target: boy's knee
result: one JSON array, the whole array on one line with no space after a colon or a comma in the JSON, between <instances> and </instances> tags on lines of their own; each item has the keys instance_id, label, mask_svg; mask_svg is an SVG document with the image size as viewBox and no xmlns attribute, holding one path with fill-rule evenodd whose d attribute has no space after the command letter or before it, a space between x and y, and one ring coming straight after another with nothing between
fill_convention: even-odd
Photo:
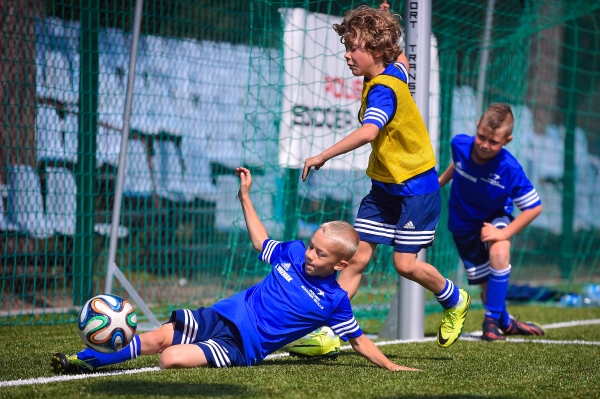
<instances>
[{"instance_id":1,"label":"boy's knee","mask_svg":"<svg viewBox=\"0 0 600 399\"><path fill-rule=\"evenodd\" d=\"M176 355L174 350L168 350L171 348L166 348L162 353L159 358L159 367L162 369L178 368L180 365L178 361L178 357Z\"/></svg>"},{"instance_id":2,"label":"boy's knee","mask_svg":"<svg viewBox=\"0 0 600 399\"><path fill-rule=\"evenodd\" d=\"M359 250L355 254L351 259L347 268L350 273L356 274L360 274L368 263L371 257L371 253L367 250L368 251L364 251Z\"/></svg>"},{"instance_id":3,"label":"boy's knee","mask_svg":"<svg viewBox=\"0 0 600 399\"><path fill-rule=\"evenodd\" d=\"M417 267L417 260L416 256L412 257L403 256L401 257L395 257L394 261L394 265L397 272L399 274L402 276L411 277L415 271Z\"/></svg>"},{"instance_id":4,"label":"boy's knee","mask_svg":"<svg viewBox=\"0 0 600 399\"><path fill-rule=\"evenodd\" d=\"M503 269L507 267L509 262L510 256L510 250L507 248L500 248L491 250L489 256L491 264L493 268L498 268Z\"/></svg>"}]
</instances>

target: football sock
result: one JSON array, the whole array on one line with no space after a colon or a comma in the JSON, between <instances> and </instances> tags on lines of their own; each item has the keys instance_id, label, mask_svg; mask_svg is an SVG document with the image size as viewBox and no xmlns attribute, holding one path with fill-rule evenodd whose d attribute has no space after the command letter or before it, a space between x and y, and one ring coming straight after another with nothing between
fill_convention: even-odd
<instances>
[{"instance_id":1,"label":"football sock","mask_svg":"<svg viewBox=\"0 0 600 399\"><path fill-rule=\"evenodd\" d=\"M451 280L446 279L446 283L444 288L442 291L435 295L437 301L441 304L444 309L449 309L457 305L462 298L461 297L458 289Z\"/></svg>"},{"instance_id":2,"label":"football sock","mask_svg":"<svg viewBox=\"0 0 600 399\"><path fill-rule=\"evenodd\" d=\"M485 316L499 321L504 310L506 313L506 307L505 302L511 267L509 264L508 268L501 270L490 268L490 272L488 280L485 307L486 311Z\"/></svg>"},{"instance_id":3,"label":"football sock","mask_svg":"<svg viewBox=\"0 0 600 399\"><path fill-rule=\"evenodd\" d=\"M505 330L509 328L511 324L511 322L510 315L507 310L506 305L505 305L500 315L499 321L499 325L501 329Z\"/></svg>"},{"instance_id":4,"label":"football sock","mask_svg":"<svg viewBox=\"0 0 600 399\"><path fill-rule=\"evenodd\" d=\"M141 345L139 336L136 334L130 344L125 347L120 351L112 353L104 353L88 348L78 353L77 356L80 360L83 360L95 369L101 367L121 363L125 361L133 359L137 357L141 354Z\"/></svg>"}]
</instances>

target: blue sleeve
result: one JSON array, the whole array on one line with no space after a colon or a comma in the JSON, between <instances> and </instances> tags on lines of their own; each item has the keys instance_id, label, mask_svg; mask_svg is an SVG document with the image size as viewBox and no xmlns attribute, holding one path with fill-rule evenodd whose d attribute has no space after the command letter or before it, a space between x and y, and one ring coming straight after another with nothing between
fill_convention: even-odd
<instances>
[{"instance_id":1,"label":"blue sleeve","mask_svg":"<svg viewBox=\"0 0 600 399\"><path fill-rule=\"evenodd\" d=\"M409 75L405 65L404 64L400 62L393 63L401 72L398 77L406 83L408 83L409 79L408 80Z\"/></svg>"},{"instance_id":2,"label":"blue sleeve","mask_svg":"<svg viewBox=\"0 0 600 399\"><path fill-rule=\"evenodd\" d=\"M510 196L517 207L522 211L536 207L541 204L540 198L532 183L529 180L522 169L518 169L516 172L514 177L509 180L513 183L510 189Z\"/></svg>"},{"instance_id":3,"label":"blue sleeve","mask_svg":"<svg viewBox=\"0 0 600 399\"><path fill-rule=\"evenodd\" d=\"M457 162L457 144L458 146L456 139L457 136L453 137L450 144L451 150L452 161L453 163Z\"/></svg>"},{"instance_id":4,"label":"blue sleeve","mask_svg":"<svg viewBox=\"0 0 600 399\"><path fill-rule=\"evenodd\" d=\"M343 340L346 341L350 338L356 338L362 335L363 333L354 316L351 307L349 299L345 297L331 316L328 323L329 327Z\"/></svg>"},{"instance_id":5,"label":"blue sleeve","mask_svg":"<svg viewBox=\"0 0 600 399\"><path fill-rule=\"evenodd\" d=\"M272 240L268 238L264 242L262 251L258 258L263 261L272 264L272 260L278 259L282 249L282 243L278 241Z\"/></svg>"},{"instance_id":6,"label":"blue sleeve","mask_svg":"<svg viewBox=\"0 0 600 399\"><path fill-rule=\"evenodd\" d=\"M369 92L367 99L367 107L363 116L362 124L370 123L376 125L379 129L383 128L393 116L396 110L396 104L395 97L391 89L388 87L380 85L375 85Z\"/></svg>"}]
</instances>

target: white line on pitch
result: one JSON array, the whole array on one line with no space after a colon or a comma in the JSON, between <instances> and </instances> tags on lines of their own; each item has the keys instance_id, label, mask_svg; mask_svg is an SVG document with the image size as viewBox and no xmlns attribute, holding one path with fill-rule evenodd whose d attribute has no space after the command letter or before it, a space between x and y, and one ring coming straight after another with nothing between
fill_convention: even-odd
<instances>
[{"instance_id":1,"label":"white line on pitch","mask_svg":"<svg viewBox=\"0 0 600 399\"><path fill-rule=\"evenodd\" d=\"M563 328L576 326L587 325L591 325L600 324L600 319L590 319L588 320L583 320L564 322L549 324L542 326L546 329L550 329Z\"/></svg>"},{"instance_id":2,"label":"white line on pitch","mask_svg":"<svg viewBox=\"0 0 600 399\"><path fill-rule=\"evenodd\" d=\"M585 345L600 346L600 342L598 341L568 340L554 340L540 339L536 339L514 338L510 337L505 339L507 342L516 343L546 344L565 345ZM474 342L481 342L481 337L473 336L469 336L463 337L461 336L460 340Z\"/></svg>"},{"instance_id":3,"label":"white line on pitch","mask_svg":"<svg viewBox=\"0 0 600 399\"><path fill-rule=\"evenodd\" d=\"M160 371L160 367L147 367L149 368L134 369L110 372L102 372L86 374L72 375L64 375L52 377L43 377L21 380L0 381L0 388L5 387L50 383L91 378L105 377L150 372ZM600 342L596 341L590 341L574 340L570 341L564 340L530 339L518 338L507 338L507 342L516 343L549 344L560 345L587 345L600 346ZM571 327L583 325L591 325L600 324L600 319L590 319L588 320L582 320L549 324L542 326L546 329L551 329ZM376 346L381 346L410 343L418 343L435 341L436 337L427 337L419 340L395 340L374 342ZM473 342L477 342L481 340L481 331L475 331L464 335L460 339L466 341ZM271 360L290 356L289 353L277 353L266 356L265 360ZM351 349L351 345L345 345L339 349L346 350Z\"/></svg>"},{"instance_id":4,"label":"white line on pitch","mask_svg":"<svg viewBox=\"0 0 600 399\"><path fill-rule=\"evenodd\" d=\"M543 325L542 327L547 330L550 329L564 328L571 327L586 325L593 325L600 324L600 319L590 319L586 320L578 320L566 322L562 322ZM475 331L462 335L466 338L471 337L480 338L484 332L481 331Z\"/></svg>"},{"instance_id":5,"label":"white line on pitch","mask_svg":"<svg viewBox=\"0 0 600 399\"><path fill-rule=\"evenodd\" d=\"M64 375L52 377L43 377L21 380L0 381L0 387L4 387L39 384L44 384L54 382L58 382L91 378L106 377L111 376L133 374L148 372L158 371L162 370L158 367L148 367L146 368L125 370L110 372L102 372L86 374L68 375Z\"/></svg>"}]
</instances>

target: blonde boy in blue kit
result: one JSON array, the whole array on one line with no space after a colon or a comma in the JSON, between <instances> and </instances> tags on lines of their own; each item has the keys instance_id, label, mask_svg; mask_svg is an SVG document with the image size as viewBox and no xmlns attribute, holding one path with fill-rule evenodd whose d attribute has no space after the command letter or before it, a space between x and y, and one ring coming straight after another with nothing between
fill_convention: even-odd
<instances>
[{"instance_id":1,"label":"blonde boy in blue kit","mask_svg":"<svg viewBox=\"0 0 600 399\"><path fill-rule=\"evenodd\" d=\"M394 246L394 267L401 276L417 282L432 292L445 310L437 335L437 342L442 347L449 347L459 338L470 303L470 296L463 290L459 290L452 281L444 278L435 267L418 259L417 255L419 251L432 245L441 207L437 174L435 170L436 161L424 122L408 89L408 74L405 64L397 61L402 52L399 45L401 32L397 18L387 10L362 6L347 12L342 23L333 26L346 48L345 59L354 76L364 76L362 101L358 117L362 126L320 154L306 159L302 176L304 182L311 168L320 169L329 159L371 143L372 149L366 173L372 180L372 190L362 201L354 225L360 236L359 249L337 280L352 299L358 289L362 273L378 244ZM303 355L324 355L316 350L311 350L309 340L298 347L292 347L291 352ZM320 340L315 336L312 342Z\"/></svg>"},{"instance_id":2,"label":"blonde boy in blue kit","mask_svg":"<svg viewBox=\"0 0 600 399\"><path fill-rule=\"evenodd\" d=\"M272 265L271 271L261 282L207 308L173 310L168 322L153 331L138 335L123 349L114 353L103 353L87 348L74 355L56 354L51 357L51 365L56 373L73 373L88 372L136 358L141 355L161 354L159 364L161 368L172 368L252 366L259 364L270 354L325 323L343 339L349 341L354 350L379 367L394 371L417 371L411 368L397 365L389 360L370 339L365 336L353 315L349 298L335 280L337 272L345 267L358 246L359 238L352 226L342 221L325 222L314 234L307 247L302 241L281 242L270 239L252 204L250 197L252 177L248 169L238 167L235 174L240 178L239 198L251 243L260 254L259 258Z\"/></svg>"},{"instance_id":3,"label":"blonde boy in blue kit","mask_svg":"<svg viewBox=\"0 0 600 399\"><path fill-rule=\"evenodd\" d=\"M453 236L458 252L464 263L469 285L481 285L483 302L486 310L483 326L483 340L491 342L505 341L505 335L544 335L544 331L537 323L515 320L507 311L505 302L511 269L510 260L510 250L512 237L528 225L542 212L540 197L517 160L503 147L512 140L514 119L510 105L495 103L486 110L477 125L476 136L460 134L453 138L451 144L453 162L439 178L441 187L453 179L449 203L449 216L448 227ZM513 203L522 211L515 219L512 215Z\"/></svg>"}]
</instances>

